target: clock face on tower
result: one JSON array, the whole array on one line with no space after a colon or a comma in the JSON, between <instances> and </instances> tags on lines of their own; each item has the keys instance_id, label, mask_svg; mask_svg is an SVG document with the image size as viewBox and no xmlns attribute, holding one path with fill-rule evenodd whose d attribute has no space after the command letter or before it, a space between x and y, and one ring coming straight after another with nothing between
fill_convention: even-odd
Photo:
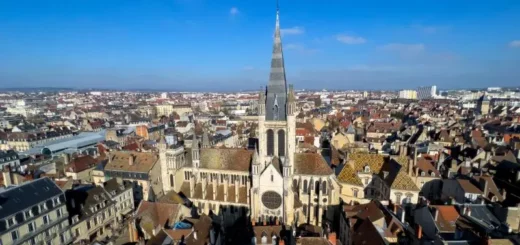
<instances>
[{"instance_id":1,"label":"clock face on tower","mask_svg":"<svg viewBox=\"0 0 520 245\"><path fill-rule=\"evenodd\" d=\"M261 199L264 206L270 209L276 209L280 207L282 202L282 200L281 196L277 193L273 191L267 191L264 193L263 194Z\"/></svg>"}]
</instances>

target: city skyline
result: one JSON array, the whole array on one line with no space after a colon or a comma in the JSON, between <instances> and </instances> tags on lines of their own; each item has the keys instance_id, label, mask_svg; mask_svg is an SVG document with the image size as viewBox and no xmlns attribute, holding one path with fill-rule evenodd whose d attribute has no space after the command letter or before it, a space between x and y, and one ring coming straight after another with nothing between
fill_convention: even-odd
<instances>
[{"instance_id":1,"label":"city skyline","mask_svg":"<svg viewBox=\"0 0 520 245\"><path fill-rule=\"evenodd\" d=\"M0 2L0 32L6 38L0 39L0 51L5 58L0 61L0 87L61 87L115 89L154 89L196 91L256 90L268 81L269 53L274 30L275 4L257 1L246 3L230 1L209 2L177 0L158 2L107 2L93 1L68 3L61 1L50 3L33 3L27 8L27 2ZM434 4L405 1L398 5L381 2L375 4L332 1L326 5L316 5L309 1L281 1L281 24L288 81L303 89L387 89L410 88L434 84L443 89L471 87L512 86L518 84L520 74L515 65L520 59L520 36L514 29L520 29L520 4L511 1L462 3L450 4L451 11L443 10L448 1Z\"/></svg>"}]
</instances>

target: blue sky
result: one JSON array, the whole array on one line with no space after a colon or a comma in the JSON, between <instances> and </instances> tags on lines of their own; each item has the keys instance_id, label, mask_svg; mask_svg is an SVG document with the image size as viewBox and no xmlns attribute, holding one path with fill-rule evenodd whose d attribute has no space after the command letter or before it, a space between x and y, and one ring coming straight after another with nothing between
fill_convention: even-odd
<instances>
[{"instance_id":1,"label":"blue sky","mask_svg":"<svg viewBox=\"0 0 520 245\"><path fill-rule=\"evenodd\" d=\"M275 0L166 0L60 0L44 1L2 0L0 4L0 87L24 87L47 86L83 88L145 88L179 90L227 90L256 89L267 83L275 16ZM412 88L422 85L435 84L441 88L452 88L520 85L520 0L440 0L358 1L336 0L280 0L281 21L287 78L297 88L320 89L389 89Z\"/></svg>"}]
</instances>

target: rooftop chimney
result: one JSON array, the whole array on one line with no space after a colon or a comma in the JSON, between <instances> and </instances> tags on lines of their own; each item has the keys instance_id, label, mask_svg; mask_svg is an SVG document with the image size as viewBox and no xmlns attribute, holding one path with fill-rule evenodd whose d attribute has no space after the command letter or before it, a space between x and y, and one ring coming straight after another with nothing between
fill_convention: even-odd
<instances>
[{"instance_id":1,"label":"rooftop chimney","mask_svg":"<svg viewBox=\"0 0 520 245\"><path fill-rule=\"evenodd\" d=\"M336 245L337 243L337 236L335 232L333 232L329 234L328 239L329 243L333 245Z\"/></svg>"},{"instance_id":2,"label":"rooftop chimney","mask_svg":"<svg viewBox=\"0 0 520 245\"><path fill-rule=\"evenodd\" d=\"M4 186L7 187L11 185L12 185L11 172L10 166L5 166L2 172L2 174L4 182Z\"/></svg>"},{"instance_id":3,"label":"rooftop chimney","mask_svg":"<svg viewBox=\"0 0 520 245\"><path fill-rule=\"evenodd\" d=\"M417 238L420 239L422 238L422 227L421 225L417 225Z\"/></svg>"},{"instance_id":4,"label":"rooftop chimney","mask_svg":"<svg viewBox=\"0 0 520 245\"><path fill-rule=\"evenodd\" d=\"M130 166L134 165L134 156L131 154L130 153L129 160L129 164Z\"/></svg>"}]
</instances>

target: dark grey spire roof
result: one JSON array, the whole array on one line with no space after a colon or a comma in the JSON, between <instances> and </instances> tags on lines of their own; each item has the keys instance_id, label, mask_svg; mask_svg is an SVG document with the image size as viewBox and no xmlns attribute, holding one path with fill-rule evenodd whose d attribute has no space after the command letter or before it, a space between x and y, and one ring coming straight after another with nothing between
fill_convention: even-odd
<instances>
[{"instance_id":1,"label":"dark grey spire roof","mask_svg":"<svg viewBox=\"0 0 520 245\"><path fill-rule=\"evenodd\" d=\"M287 87L284 64L280 31L279 18L279 12L277 8L274 41L269 81L267 89L266 108L265 106L266 114L266 120L277 121L285 121L287 117L286 107L287 95Z\"/></svg>"}]
</instances>

